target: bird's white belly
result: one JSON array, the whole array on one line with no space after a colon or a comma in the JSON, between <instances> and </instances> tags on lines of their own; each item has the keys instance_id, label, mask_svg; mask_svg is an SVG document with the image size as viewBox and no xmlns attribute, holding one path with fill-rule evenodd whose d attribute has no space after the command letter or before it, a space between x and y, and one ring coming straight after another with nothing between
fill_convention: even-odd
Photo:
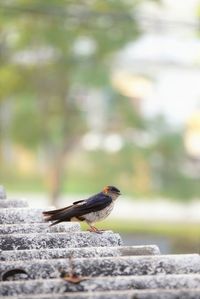
<instances>
[{"instance_id":1,"label":"bird's white belly","mask_svg":"<svg viewBox=\"0 0 200 299\"><path fill-rule=\"evenodd\" d=\"M96 212L92 212L82 216L85 218L86 222L90 223L91 224L102 220L106 218L111 212L114 206L114 202L113 201L110 205L105 208L101 210Z\"/></svg>"}]
</instances>

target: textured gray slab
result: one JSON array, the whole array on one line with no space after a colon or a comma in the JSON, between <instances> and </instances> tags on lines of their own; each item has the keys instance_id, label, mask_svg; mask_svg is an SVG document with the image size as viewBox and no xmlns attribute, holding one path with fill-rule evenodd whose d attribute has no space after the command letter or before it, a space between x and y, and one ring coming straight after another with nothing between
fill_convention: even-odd
<instances>
[{"instance_id":1,"label":"textured gray slab","mask_svg":"<svg viewBox=\"0 0 200 299\"><path fill-rule=\"evenodd\" d=\"M184 288L197 289L200 287L200 274L191 274L187 275L170 275L132 276L110 277L103 277L89 278L76 284L71 283L66 281L62 279L45 279L41 280L21 281L13 281L1 282L0 296L4 296L23 295L27 294L29 295L54 293L61 294L68 292L88 292L92 290L96 292L101 291L106 291L146 289L180 289Z\"/></svg>"},{"instance_id":2,"label":"textured gray slab","mask_svg":"<svg viewBox=\"0 0 200 299\"><path fill-rule=\"evenodd\" d=\"M62 295L51 293L43 295L28 295L13 297L2 297L5 299L200 299L200 289L195 289L187 290L189 289L172 290L168 290L158 289L156 290L134 290L114 291L94 292L92 289L90 292L68 293Z\"/></svg>"},{"instance_id":3,"label":"textured gray slab","mask_svg":"<svg viewBox=\"0 0 200 299\"><path fill-rule=\"evenodd\" d=\"M75 274L79 276L89 276L93 277L98 276L111 276L142 275L172 274L177 274L200 273L200 256L195 254L193 255L180 255L146 256L122 257L91 258L74 258L73 260L65 259L39 260L25 261L3 262L0 263L0 273L4 273L6 271L17 268L24 269L29 275L29 279L52 278L60 278L61 273L65 272L68 275L70 275L72 266Z\"/></svg>"},{"instance_id":4,"label":"textured gray slab","mask_svg":"<svg viewBox=\"0 0 200 299\"><path fill-rule=\"evenodd\" d=\"M58 224L54 226L50 226L49 223L29 223L23 224L25 223L19 224L7 224L5 225L1 224L0 227L0 234L16 234L16 233L20 234L39 233L48 233L71 232L71 233L80 231L80 224L77 222L64 222Z\"/></svg>"},{"instance_id":5,"label":"textured gray slab","mask_svg":"<svg viewBox=\"0 0 200 299\"><path fill-rule=\"evenodd\" d=\"M158 246L156 245L140 245L138 246L124 246L120 248L121 254L123 256L141 255L158 255L160 254L160 250Z\"/></svg>"},{"instance_id":6,"label":"textured gray slab","mask_svg":"<svg viewBox=\"0 0 200 299\"><path fill-rule=\"evenodd\" d=\"M1 199L0 202L0 209L3 208L17 208L28 207L28 204L26 200L9 199L8 199Z\"/></svg>"},{"instance_id":7,"label":"textured gray slab","mask_svg":"<svg viewBox=\"0 0 200 299\"><path fill-rule=\"evenodd\" d=\"M4 188L1 184L0 186L0 199L6 199L6 193Z\"/></svg>"},{"instance_id":8,"label":"textured gray slab","mask_svg":"<svg viewBox=\"0 0 200 299\"><path fill-rule=\"evenodd\" d=\"M5 208L1 210L0 211L0 224L7 224L24 223L43 222L44 222L44 219L42 213L43 210L42 209L24 208Z\"/></svg>"},{"instance_id":9,"label":"textured gray slab","mask_svg":"<svg viewBox=\"0 0 200 299\"><path fill-rule=\"evenodd\" d=\"M66 258L73 256L78 258L83 257L83 258L96 257L120 256L144 255L153 255L160 254L159 248L155 245L151 245L145 246L128 246L106 247L98 247L66 248L62 248L30 250L8 250L0 252L0 261L9 261L22 260L43 259Z\"/></svg>"},{"instance_id":10,"label":"textured gray slab","mask_svg":"<svg viewBox=\"0 0 200 299\"><path fill-rule=\"evenodd\" d=\"M121 245L121 239L119 234L115 234L111 232L105 232L101 234L87 232L75 233L45 233L36 234L38 233L26 234L18 234L4 235L0 235L0 250L17 250L34 249L57 248L78 247L87 247L94 246L98 247L105 246L116 246Z\"/></svg>"}]
</instances>

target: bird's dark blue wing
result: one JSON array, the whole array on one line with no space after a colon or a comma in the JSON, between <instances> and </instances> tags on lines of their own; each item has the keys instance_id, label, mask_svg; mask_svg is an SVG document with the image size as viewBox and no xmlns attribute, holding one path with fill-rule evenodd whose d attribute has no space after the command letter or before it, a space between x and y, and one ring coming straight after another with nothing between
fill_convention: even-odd
<instances>
[{"instance_id":1,"label":"bird's dark blue wing","mask_svg":"<svg viewBox=\"0 0 200 299\"><path fill-rule=\"evenodd\" d=\"M73 203L73 205L60 209L52 211L47 211L43 212L44 216L47 217L46 221L56 221L51 225L54 225L60 222L65 221L69 221L74 217L80 217L91 212L96 212L101 210L105 208L110 205L112 201L111 197L110 197L101 192L85 200L81 200Z\"/></svg>"},{"instance_id":2,"label":"bird's dark blue wing","mask_svg":"<svg viewBox=\"0 0 200 299\"><path fill-rule=\"evenodd\" d=\"M76 210L79 215L83 215L88 213L93 212L99 211L110 205L112 201L111 197L100 192L100 193L97 194L91 197L84 201L84 203L79 204L75 205Z\"/></svg>"}]
</instances>

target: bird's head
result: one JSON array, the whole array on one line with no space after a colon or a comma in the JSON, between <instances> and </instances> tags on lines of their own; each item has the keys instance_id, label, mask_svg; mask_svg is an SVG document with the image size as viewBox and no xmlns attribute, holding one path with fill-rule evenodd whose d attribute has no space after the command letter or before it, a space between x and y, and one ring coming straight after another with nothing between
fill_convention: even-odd
<instances>
[{"instance_id":1,"label":"bird's head","mask_svg":"<svg viewBox=\"0 0 200 299\"><path fill-rule=\"evenodd\" d=\"M108 195L112 197L113 200L117 199L118 196L122 194L121 193L119 189L113 186L106 186L105 188L104 186L103 193Z\"/></svg>"}]
</instances>

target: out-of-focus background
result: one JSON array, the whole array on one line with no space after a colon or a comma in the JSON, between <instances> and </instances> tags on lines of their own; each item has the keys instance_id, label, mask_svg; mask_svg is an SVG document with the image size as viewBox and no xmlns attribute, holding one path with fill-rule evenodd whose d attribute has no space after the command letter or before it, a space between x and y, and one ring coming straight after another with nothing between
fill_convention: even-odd
<instances>
[{"instance_id":1,"label":"out-of-focus background","mask_svg":"<svg viewBox=\"0 0 200 299\"><path fill-rule=\"evenodd\" d=\"M107 184L118 186L123 194L119 199L111 216L98 226L121 232L126 244L142 244L157 243L163 253L184 252L199 252L200 244L200 37L200 0L162 0L158 1L110 0L51 0L47 1L35 0L1 0L0 5L0 183L4 185L10 197L24 197L28 199L31 206L44 207L49 205L62 206L100 191Z\"/></svg>"}]
</instances>

